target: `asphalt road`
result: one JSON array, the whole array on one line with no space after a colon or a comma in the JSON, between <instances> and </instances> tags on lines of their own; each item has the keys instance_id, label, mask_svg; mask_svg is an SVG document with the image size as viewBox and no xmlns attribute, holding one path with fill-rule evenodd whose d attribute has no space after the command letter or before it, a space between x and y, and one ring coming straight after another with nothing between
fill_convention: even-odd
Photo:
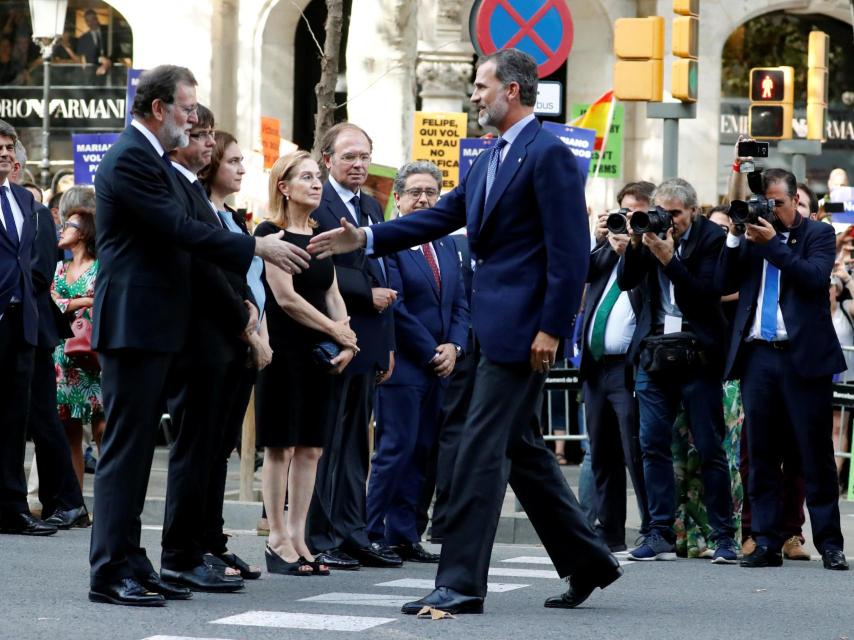
<instances>
[{"instance_id":1,"label":"asphalt road","mask_svg":"<svg viewBox=\"0 0 854 640\"><path fill-rule=\"evenodd\" d=\"M419 620L399 613L400 603L427 594L436 571L433 565L408 564L400 569L364 569L358 572L338 572L329 577L285 577L264 574L260 580L248 582L244 593L227 595L195 594L191 601L169 603L164 609L137 609L90 603L87 598L88 530L72 530L45 539L0 535L0 554L4 568L0 638L12 640L43 639L82 640L206 639L243 640L361 638L396 640L430 638L457 640L540 638L583 639L771 639L840 640L854 638L854 572L829 572L818 562L790 562L780 569L747 570L736 566L717 566L703 560L625 564L625 575L605 591L596 591L583 607L572 611L543 609L543 599L564 589L540 546L496 545L491 564L490 583L497 585L487 598L485 615L464 615L452 620ZM235 532L230 548L251 562L262 563L264 539L249 532ZM159 529L145 528L142 541L155 559L159 556Z\"/></svg>"}]
</instances>

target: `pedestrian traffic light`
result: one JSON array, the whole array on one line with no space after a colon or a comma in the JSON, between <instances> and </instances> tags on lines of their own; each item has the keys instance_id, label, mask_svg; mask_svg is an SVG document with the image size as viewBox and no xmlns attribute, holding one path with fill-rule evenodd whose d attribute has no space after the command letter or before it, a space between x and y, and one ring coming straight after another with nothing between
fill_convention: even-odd
<instances>
[{"instance_id":1,"label":"pedestrian traffic light","mask_svg":"<svg viewBox=\"0 0 854 640\"><path fill-rule=\"evenodd\" d=\"M698 74L699 4L699 0L673 0L673 10L677 15L673 20L672 28L671 51L674 57L671 67L671 93L674 98L684 102L696 102L698 93Z\"/></svg>"},{"instance_id":2,"label":"pedestrian traffic light","mask_svg":"<svg viewBox=\"0 0 854 640\"><path fill-rule=\"evenodd\" d=\"M764 67L750 69L750 101L748 125L750 137L757 139L792 139L793 100L794 90L794 68L787 66L779 67Z\"/></svg>"},{"instance_id":3,"label":"pedestrian traffic light","mask_svg":"<svg viewBox=\"0 0 854 640\"><path fill-rule=\"evenodd\" d=\"M660 102L663 97L663 63L665 26L663 16L655 16L644 18L621 18L615 21L614 36L614 52L617 59L614 69L614 92L617 99L628 101L647 101Z\"/></svg>"},{"instance_id":4,"label":"pedestrian traffic light","mask_svg":"<svg viewBox=\"0 0 854 640\"><path fill-rule=\"evenodd\" d=\"M828 59L829 35L820 31L813 31L809 34L808 49L807 103L807 139L824 141L826 137L826 120L828 96L828 72L827 67Z\"/></svg>"}]
</instances>

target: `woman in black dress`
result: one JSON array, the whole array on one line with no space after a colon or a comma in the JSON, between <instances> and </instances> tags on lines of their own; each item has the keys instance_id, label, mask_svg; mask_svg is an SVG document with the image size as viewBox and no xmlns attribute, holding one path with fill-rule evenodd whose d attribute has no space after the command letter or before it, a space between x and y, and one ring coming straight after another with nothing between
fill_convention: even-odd
<instances>
[{"instance_id":1,"label":"woman in black dress","mask_svg":"<svg viewBox=\"0 0 854 640\"><path fill-rule=\"evenodd\" d=\"M315 561L305 541L305 524L314 486L317 465L327 431L335 417L337 405L334 375L342 372L357 350L355 333L350 329L346 308L338 289L332 259L313 260L307 270L292 276L272 264L266 263L266 309L269 337L273 355L272 363L260 373L256 385L256 415L257 443L265 447L262 475L262 492L270 527L270 534L265 554L268 572L290 575L328 575L328 567ZM278 159L271 170L269 186L269 219L256 227L256 237L285 231L282 239L306 248L317 224L310 216L320 203L322 191L321 175L317 164L306 151L298 151ZM342 349L327 369L316 362L311 353L318 343L332 340ZM286 492L289 499L288 512L283 511Z\"/></svg>"}]
</instances>

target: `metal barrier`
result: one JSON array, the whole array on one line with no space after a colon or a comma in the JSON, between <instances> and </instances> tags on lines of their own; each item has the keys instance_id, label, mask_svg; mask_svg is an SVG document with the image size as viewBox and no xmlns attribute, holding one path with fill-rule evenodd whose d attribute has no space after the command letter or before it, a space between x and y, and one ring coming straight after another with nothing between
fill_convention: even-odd
<instances>
[{"instance_id":1,"label":"metal barrier","mask_svg":"<svg viewBox=\"0 0 854 640\"><path fill-rule=\"evenodd\" d=\"M550 371L545 381L544 406L545 418L543 426L543 436L546 441L562 440L567 441L583 441L588 439L586 433L570 434L571 419L570 408L572 404L570 396L577 393L581 388L581 383L578 369L570 367L568 361L563 361ZM580 410L582 415L580 419L581 424L585 423L584 404L580 402ZM557 424L559 428L562 421L557 418L562 418L563 429L555 428ZM557 435L554 432L560 430L566 433Z\"/></svg>"}]
</instances>

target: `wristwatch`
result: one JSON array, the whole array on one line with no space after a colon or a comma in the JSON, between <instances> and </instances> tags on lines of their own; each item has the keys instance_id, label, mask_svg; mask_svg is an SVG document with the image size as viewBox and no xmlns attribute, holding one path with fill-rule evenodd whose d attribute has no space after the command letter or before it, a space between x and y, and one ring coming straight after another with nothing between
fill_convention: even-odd
<instances>
[{"instance_id":1,"label":"wristwatch","mask_svg":"<svg viewBox=\"0 0 854 640\"><path fill-rule=\"evenodd\" d=\"M463 350L461 346L457 344L454 344L456 356L457 359L461 359L463 355Z\"/></svg>"}]
</instances>

